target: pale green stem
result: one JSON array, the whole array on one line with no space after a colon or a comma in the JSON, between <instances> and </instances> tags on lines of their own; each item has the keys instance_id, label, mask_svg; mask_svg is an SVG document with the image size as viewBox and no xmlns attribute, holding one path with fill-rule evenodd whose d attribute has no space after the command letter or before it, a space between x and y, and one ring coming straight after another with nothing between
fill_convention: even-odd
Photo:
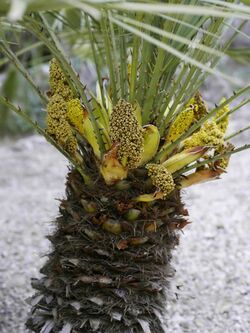
<instances>
[{"instance_id":1,"label":"pale green stem","mask_svg":"<svg viewBox=\"0 0 250 333\"><path fill-rule=\"evenodd\" d=\"M47 104L48 100L46 96L45 96L37 85L36 85L28 71L25 68L16 56L8 46L4 40L1 40L0 43L0 49L2 49L2 52L9 58L12 63L17 69L24 77L29 83L32 87L37 93L41 99L44 104Z\"/></svg>"},{"instance_id":2,"label":"pale green stem","mask_svg":"<svg viewBox=\"0 0 250 333\"><path fill-rule=\"evenodd\" d=\"M181 82L188 69L191 67L185 64L184 64L183 68L180 73L169 94L166 105L170 103L171 99L175 96L175 90L180 89L179 94L180 95L185 93L185 89L188 82L189 82L189 78L191 78L191 73L189 72L183 84L181 85ZM174 98L173 104L170 109L166 116L163 115L161 120L160 133L163 134L167 126L171 120L175 112L177 106L180 101L178 98ZM180 84L181 86L181 90L179 87Z\"/></svg>"},{"instance_id":3,"label":"pale green stem","mask_svg":"<svg viewBox=\"0 0 250 333\"><path fill-rule=\"evenodd\" d=\"M82 176L86 184L90 186L92 182L91 178L87 175L86 170L84 170L82 166L79 165L77 161L76 161L59 145L57 143L53 138L48 135L44 129L43 129L35 122L24 112L22 111L20 107L17 107L14 105L7 99L1 96L0 97L0 103L4 105L13 111L26 121L28 123L40 134L51 144L61 153L64 155L79 172Z\"/></svg>"},{"instance_id":4,"label":"pale green stem","mask_svg":"<svg viewBox=\"0 0 250 333\"><path fill-rule=\"evenodd\" d=\"M161 130L165 130L164 129L170 120L174 113L177 106L181 99L179 97L186 95L189 96L190 92L191 89L194 93L198 89L208 74L207 72L205 77L205 75L201 75L201 73L200 69L199 69L194 66L192 66L189 73L184 82L181 89L178 94L178 95L175 99L176 102L173 104L170 110L169 114L162 127ZM207 44L212 43L215 38L216 38L214 33L207 35L206 37L205 35L203 42L204 44L209 43ZM210 31L215 33L223 22L220 20L222 22L216 22L209 27ZM199 50L196 54L196 59L200 61L205 61L205 57L206 55L200 51ZM236 36L235 32L234 35L229 39L223 49L227 49ZM220 58L221 57L215 57L211 65L211 69L212 68L216 65ZM174 118L178 116L179 112L177 113L176 113ZM199 81L199 84L196 83L196 81ZM242 27L242 24L239 26ZM198 78L202 77L202 79ZM187 88L190 87L189 89ZM180 110L181 112L181 107Z\"/></svg>"},{"instance_id":5,"label":"pale green stem","mask_svg":"<svg viewBox=\"0 0 250 333\"><path fill-rule=\"evenodd\" d=\"M29 28L39 39L43 41L45 45L49 48L52 53L58 60L62 64L62 69L66 75L68 79L70 86L73 86L73 90L77 94L79 93L82 100L87 109L91 120L101 153L103 154L105 151L105 146L100 133L99 128L91 107L88 101L88 99L85 93L85 88L82 84L77 73L76 73L71 65L64 55L65 52L63 50L58 39L48 26L48 23L43 16L44 25L38 25L38 22L33 20L30 17L25 19L30 23L24 22L24 24L28 30ZM44 33L44 28L45 28L50 37L52 41L49 40ZM75 87L72 85L71 80L74 82ZM57 48L57 45L60 45L60 49Z\"/></svg>"},{"instance_id":6,"label":"pale green stem","mask_svg":"<svg viewBox=\"0 0 250 333\"><path fill-rule=\"evenodd\" d=\"M131 72L130 79L130 97L129 95L130 103L132 103L133 104L135 100L136 88L137 77L137 73L139 61L139 49L141 42L141 38L136 35L133 36L132 56ZM140 23L142 19L142 15L141 14L137 14L138 18L138 20Z\"/></svg>"},{"instance_id":7,"label":"pale green stem","mask_svg":"<svg viewBox=\"0 0 250 333\"><path fill-rule=\"evenodd\" d=\"M152 62L153 55L155 48L152 44L144 40L142 41L141 60L141 61L139 65L139 75L138 80L139 84L137 85L136 98L137 102L141 105L142 105L147 88L148 84L150 81L152 71L149 67L149 66ZM153 16L149 15L145 15L144 19L142 20L145 22L152 23Z\"/></svg>"},{"instance_id":8,"label":"pale green stem","mask_svg":"<svg viewBox=\"0 0 250 333\"><path fill-rule=\"evenodd\" d=\"M198 27L194 25L183 21L172 17L167 15L160 15L160 17L162 17L168 20L178 23L182 26L188 27L192 29L198 31L196 32L201 32L207 35L209 35L218 39L219 37L217 35L210 32L204 29L199 26Z\"/></svg>"},{"instance_id":9,"label":"pale green stem","mask_svg":"<svg viewBox=\"0 0 250 333\"><path fill-rule=\"evenodd\" d=\"M110 19L110 14L108 11L108 19L110 34L110 38L111 48L113 55L113 64L115 77L116 87L117 96L117 100L119 99L118 97L121 96L121 88L120 77L119 73L120 69L118 58L118 50L116 40L116 36L115 34L113 22Z\"/></svg>"},{"instance_id":10,"label":"pale green stem","mask_svg":"<svg viewBox=\"0 0 250 333\"><path fill-rule=\"evenodd\" d=\"M246 99L248 100L245 100L232 109L221 115L221 116L216 119L216 123L217 123L222 120L226 117L232 114L242 107L250 102L250 99Z\"/></svg>"},{"instance_id":11,"label":"pale green stem","mask_svg":"<svg viewBox=\"0 0 250 333\"><path fill-rule=\"evenodd\" d=\"M233 138L234 137L235 137L244 132L250 129L250 125L242 129L239 129L241 130L235 132L230 135L225 137L225 141L227 141Z\"/></svg>"},{"instance_id":12,"label":"pale green stem","mask_svg":"<svg viewBox=\"0 0 250 333\"><path fill-rule=\"evenodd\" d=\"M229 151L219 154L215 156L199 162L197 162L193 164L188 167L185 167L180 170L173 175L174 178L176 178L187 172L191 170L207 164L214 162L223 158L234 154L239 152L250 148L250 144L245 144L247 145L242 146L231 151Z\"/></svg>"},{"instance_id":13,"label":"pale green stem","mask_svg":"<svg viewBox=\"0 0 250 333\"><path fill-rule=\"evenodd\" d=\"M34 1L31 2L28 6L27 10L30 11L36 11L55 10L59 10L72 7L72 6L66 4L62 1L54 0L46 1L37 0L36 2ZM8 12L10 8L10 6L11 0L1 0L0 3L0 14L6 15Z\"/></svg>"},{"instance_id":14,"label":"pale green stem","mask_svg":"<svg viewBox=\"0 0 250 333\"><path fill-rule=\"evenodd\" d=\"M127 83L128 78L127 71L127 59L126 40L124 34L124 30L120 27L118 27L120 36L119 40L120 60L120 69L119 74L120 72L120 79L121 97L124 99L128 98L127 97Z\"/></svg>"},{"instance_id":15,"label":"pale green stem","mask_svg":"<svg viewBox=\"0 0 250 333\"><path fill-rule=\"evenodd\" d=\"M110 35L107 26L107 20L106 16L103 16L100 22L101 24L102 34L104 38L104 45L106 57L106 59L109 71L110 78L110 82L112 93L112 99L115 105L117 102L117 93L116 80L115 76L113 60L112 53L113 53L111 44L110 39Z\"/></svg>"},{"instance_id":16,"label":"pale green stem","mask_svg":"<svg viewBox=\"0 0 250 333\"><path fill-rule=\"evenodd\" d=\"M103 87L103 83L100 68L101 70L101 65L99 64L96 47L95 46L94 37L92 29L90 25L89 18L87 14L85 14L87 29L88 29L89 37L90 42L93 56L96 70L97 74L98 81L101 93L102 105L105 107L106 102L105 101Z\"/></svg>"},{"instance_id":17,"label":"pale green stem","mask_svg":"<svg viewBox=\"0 0 250 333\"><path fill-rule=\"evenodd\" d=\"M164 13L182 14L196 16L201 16L201 15L214 17L231 18L250 19L250 16L247 11L248 7L246 6L238 7L238 10L226 10L218 6L213 6L215 7L210 6L188 5L190 4L185 5L179 4L178 5L174 4L156 3L157 4L151 3L146 3L130 2L124 1L122 2L117 2L109 4L105 7L112 9L117 9L123 11L142 12L146 12L157 15L166 14Z\"/></svg>"},{"instance_id":18,"label":"pale green stem","mask_svg":"<svg viewBox=\"0 0 250 333\"><path fill-rule=\"evenodd\" d=\"M237 31L242 29L247 23L249 21L244 21L242 22L241 22L238 28L234 33L227 41L223 48L224 52L226 52L232 43L238 35L238 33ZM197 90L201 85L207 77L208 75L208 73L204 73L203 75L197 75L195 87L195 90ZM216 56L212 62L211 67L215 67L217 65L221 58ZM223 23L224 25L224 22Z\"/></svg>"},{"instance_id":19,"label":"pale green stem","mask_svg":"<svg viewBox=\"0 0 250 333\"><path fill-rule=\"evenodd\" d=\"M68 80L68 83L73 91L77 94L77 91L72 83L71 79L72 77L73 71L76 77L76 74L73 69L72 67L69 76L69 70L68 72L70 66L66 66L71 63L70 62L66 55L64 50L56 34L55 33L53 28L51 28L44 14L37 14L37 17L41 17L40 18L43 24L43 30L45 27L45 29L59 54L61 55L62 65L63 63L62 69ZM84 96L83 100L87 107L88 107L87 97L86 96L84 91ZM65 71L66 67L68 70ZM80 79L76 80L79 81L79 80Z\"/></svg>"},{"instance_id":20,"label":"pale green stem","mask_svg":"<svg viewBox=\"0 0 250 333\"><path fill-rule=\"evenodd\" d=\"M17 57L29 51L42 46L44 44L41 42L36 42L36 43L29 45L20 50L16 52L16 57ZM0 67L9 63L7 62L10 62L10 58L6 57L6 58L0 60Z\"/></svg>"},{"instance_id":21,"label":"pale green stem","mask_svg":"<svg viewBox=\"0 0 250 333\"><path fill-rule=\"evenodd\" d=\"M18 57L25 53L38 48L44 45L44 43L40 41L33 43L16 52L16 57ZM66 33L60 33L59 36L65 39L73 35L74 37L75 32L68 32ZM6 58L0 60L0 67L7 64L10 60L10 59L6 57ZM36 62L38 62L37 59L36 57ZM25 29L24 27L21 28Z\"/></svg>"},{"instance_id":22,"label":"pale green stem","mask_svg":"<svg viewBox=\"0 0 250 333\"><path fill-rule=\"evenodd\" d=\"M165 122L161 121L161 133L163 134L166 127L174 114L175 114L177 105L179 104L184 105L185 99L183 101L183 96L187 97L191 95L186 88L190 82L192 77L192 70L190 66L185 65L186 69L182 74L183 76L178 78L179 84L173 88L169 94L168 99L164 102L166 108L172 98L175 101L171 108L167 118ZM172 57L171 61L166 64L166 71L171 66L177 68L178 64L180 63L180 59L176 58L177 57ZM207 21L207 17L200 17L196 23L198 31L204 30L199 27ZM193 36L195 28L190 31L185 32L185 37L190 39L190 44L193 39L197 37L197 33ZM195 55L196 55L195 59L200 60L198 56L201 52L196 50ZM199 45L206 45L202 39L199 43ZM189 69L189 72L185 79L184 73L188 71L186 70ZM206 33L210 36L215 36L208 31ZM188 51L187 45L185 49L187 53ZM182 78L184 81L181 85L181 80ZM166 83L169 85L169 78ZM179 29L182 28L180 23ZM172 76L171 74L170 79L171 81ZM179 93L175 96L177 91ZM177 112L175 116L179 115ZM166 90L168 87L166 84ZM159 117L162 115L160 113ZM178 44L175 46L178 47ZM179 90L180 88L181 86L181 90Z\"/></svg>"},{"instance_id":23,"label":"pale green stem","mask_svg":"<svg viewBox=\"0 0 250 333\"><path fill-rule=\"evenodd\" d=\"M149 122L151 114L155 96L158 88L158 84L161 76L162 74L162 70L164 63L166 55L166 51L159 47L158 51L152 77L151 78L148 90L147 91L144 104L143 107L143 113L142 115L143 119L143 123L145 124ZM163 37L162 39L162 43L164 43L167 41L167 37ZM166 28L167 22L165 22L164 25L164 31Z\"/></svg>"},{"instance_id":24,"label":"pale green stem","mask_svg":"<svg viewBox=\"0 0 250 333\"><path fill-rule=\"evenodd\" d=\"M180 144L179 143L192 134L192 133L203 125L203 123L213 116L221 109L241 95L248 91L250 89L250 85L248 86L243 88L239 90L239 91L229 98L223 103L211 111L206 115L203 117L193 125L185 132L175 141L164 146L162 148L156 156L154 160L158 161L164 156L170 154L174 149L176 147Z\"/></svg>"},{"instance_id":25,"label":"pale green stem","mask_svg":"<svg viewBox=\"0 0 250 333\"><path fill-rule=\"evenodd\" d=\"M193 66L190 68L190 72L188 80L186 82L186 87L185 85L186 92L185 92L187 95L192 94L198 90L201 85L201 83L204 81L200 81L200 85L199 86L195 83L203 76L201 69L196 67L197 66ZM212 21L208 29L212 34L212 35L204 35L201 41L202 44L209 45L213 45L214 49L216 46L218 49L220 39L214 37L213 35L218 32L222 27L223 21L223 19L218 19L213 22ZM213 61L213 59L220 59L221 57L222 56L209 55L205 52L204 52L200 50L196 52L195 51L194 57L195 55L195 59L202 63L205 63ZM210 66L211 69L213 69L215 64L212 63Z\"/></svg>"}]
</instances>

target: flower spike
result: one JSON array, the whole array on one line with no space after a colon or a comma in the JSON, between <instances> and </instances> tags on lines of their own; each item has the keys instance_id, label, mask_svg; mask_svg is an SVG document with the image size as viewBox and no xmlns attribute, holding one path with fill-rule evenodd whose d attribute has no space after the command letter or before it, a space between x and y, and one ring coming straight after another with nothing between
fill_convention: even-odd
<instances>
[{"instance_id":1,"label":"flower spike","mask_svg":"<svg viewBox=\"0 0 250 333\"><path fill-rule=\"evenodd\" d=\"M172 176L165 167L160 164L147 164L146 168L154 186L158 189L163 193L163 198L165 198L174 190L175 186Z\"/></svg>"},{"instance_id":2,"label":"flower spike","mask_svg":"<svg viewBox=\"0 0 250 333\"><path fill-rule=\"evenodd\" d=\"M206 122L201 129L190 137L185 140L184 140L183 144L186 149L195 147L200 146L217 146L223 144L223 140L224 134L218 127L214 121L210 121L212 122Z\"/></svg>"},{"instance_id":3,"label":"flower spike","mask_svg":"<svg viewBox=\"0 0 250 333\"><path fill-rule=\"evenodd\" d=\"M67 104L59 94L56 94L51 97L47 107L47 133L54 138L57 143L70 154L73 156L76 154L77 148L77 141L69 124L66 117L67 115Z\"/></svg>"},{"instance_id":4,"label":"flower spike","mask_svg":"<svg viewBox=\"0 0 250 333\"><path fill-rule=\"evenodd\" d=\"M178 139L192 124L195 118L194 117L194 111L192 108L188 108L184 110L177 116L177 117L171 126L168 133L166 140L166 142L172 142Z\"/></svg>"},{"instance_id":5,"label":"flower spike","mask_svg":"<svg viewBox=\"0 0 250 333\"><path fill-rule=\"evenodd\" d=\"M229 106L227 105L220 109L219 109L214 118L215 122L216 120L217 125L221 131L225 134L227 130L229 123ZM225 98L221 100L221 104L225 102Z\"/></svg>"},{"instance_id":6,"label":"flower spike","mask_svg":"<svg viewBox=\"0 0 250 333\"><path fill-rule=\"evenodd\" d=\"M66 77L63 72L58 62L54 57L51 61L50 66L50 73L49 82L52 92L52 94L57 94L61 95L64 99L66 101L70 100L74 98L74 95L71 89L68 84Z\"/></svg>"},{"instance_id":7,"label":"flower spike","mask_svg":"<svg viewBox=\"0 0 250 333\"><path fill-rule=\"evenodd\" d=\"M110 121L110 134L112 142L119 145L118 152L118 159L123 165L129 169L133 169L139 166L142 158L143 148L143 131L138 121L134 110L131 104L121 99L113 109Z\"/></svg>"}]
</instances>

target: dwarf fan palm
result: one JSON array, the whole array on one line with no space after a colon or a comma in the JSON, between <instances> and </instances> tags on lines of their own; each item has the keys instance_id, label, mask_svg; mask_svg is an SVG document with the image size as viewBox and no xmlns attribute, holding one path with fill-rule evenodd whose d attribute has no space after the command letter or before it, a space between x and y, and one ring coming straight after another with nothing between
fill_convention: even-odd
<instances>
[{"instance_id":1,"label":"dwarf fan palm","mask_svg":"<svg viewBox=\"0 0 250 333\"><path fill-rule=\"evenodd\" d=\"M26 325L34 332L105 332L116 333L135 332L156 333L164 332L164 305L167 299L167 287L173 272L170 263L172 250L178 243L178 233L188 222L188 214L181 201L180 193L181 189L201 182L216 179L224 172L228 164L230 155L250 146L234 148L225 135L230 114L248 102L247 98L231 110L228 105L239 96L247 93L249 87L241 88L229 98L220 102L213 110L208 109L198 90L209 72L236 81L214 68L224 51L228 48L241 27L222 43L221 37L227 20L234 16L246 20L250 15L248 9L229 2L225 4L220 1L195 1L183 1L155 2L144 4L140 2L74 1L74 5L81 10L81 21L77 31L73 30L76 44L83 34L96 69L97 82L95 91L81 82L66 56L55 28L51 26L51 17L70 27L70 23L65 11L39 12L51 6L51 10L60 10L71 5L73 1L53 1L44 7L43 1L30 1L27 11L34 10L20 18L18 25L34 34L50 51L54 58L50 61L49 91L45 97L11 49L3 34L1 42L2 51L22 73L47 106L46 129L42 129L7 99L0 97L0 101L29 122L70 160L71 168L67 178L65 199L61 201L59 217L55 220L56 230L49 238L52 244L52 250L42 270L43 278L31 282L37 292L32 301L32 311ZM6 10L5 0L0 10ZM11 14L17 16L13 8Z\"/></svg>"}]
</instances>

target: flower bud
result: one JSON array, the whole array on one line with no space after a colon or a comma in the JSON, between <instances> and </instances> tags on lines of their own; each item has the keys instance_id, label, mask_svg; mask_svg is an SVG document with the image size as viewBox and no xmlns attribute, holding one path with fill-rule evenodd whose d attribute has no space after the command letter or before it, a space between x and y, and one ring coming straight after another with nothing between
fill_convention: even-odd
<instances>
[{"instance_id":1,"label":"flower bud","mask_svg":"<svg viewBox=\"0 0 250 333\"><path fill-rule=\"evenodd\" d=\"M224 135L223 133L218 127L214 121L210 121L205 123L198 132L195 133L183 142L184 148L188 149L189 148L193 148L199 146L213 146L215 147L219 145L223 144L223 139Z\"/></svg>"},{"instance_id":2,"label":"flower bud","mask_svg":"<svg viewBox=\"0 0 250 333\"><path fill-rule=\"evenodd\" d=\"M165 198L174 190L175 186L174 181L172 176L169 172L163 165L159 164L148 164L146 167L147 171L148 169L148 174L151 179L153 184L157 189L163 193L163 198Z\"/></svg>"},{"instance_id":3,"label":"flower bud","mask_svg":"<svg viewBox=\"0 0 250 333\"><path fill-rule=\"evenodd\" d=\"M136 116L135 111L130 103L128 103L124 100L120 100L117 105L113 109L110 121L110 133L111 139L114 144L119 144L118 153L118 159L121 164L129 169L133 169L138 167L140 163L142 158L143 148L143 139L142 128L139 123Z\"/></svg>"},{"instance_id":4,"label":"flower bud","mask_svg":"<svg viewBox=\"0 0 250 333\"><path fill-rule=\"evenodd\" d=\"M129 209L127 213L125 215L126 220L130 221L134 221L138 218L141 213L141 211L137 209L131 208L133 209Z\"/></svg>"},{"instance_id":5,"label":"flower bud","mask_svg":"<svg viewBox=\"0 0 250 333\"><path fill-rule=\"evenodd\" d=\"M67 79L62 70L59 63L58 62L54 57L51 61L50 66L50 73L49 82L52 92L52 94L58 94L63 97L64 100L66 101L70 100L74 98L74 95L67 81Z\"/></svg>"},{"instance_id":6,"label":"flower bud","mask_svg":"<svg viewBox=\"0 0 250 333\"><path fill-rule=\"evenodd\" d=\"M117 155L118 145L115 145L109 152L104 155L100 169L100 171L107 185L112 185L121 180L125 179L127 176L127 169L121 164L117 158Z\"/></svg>"}]
</instances>

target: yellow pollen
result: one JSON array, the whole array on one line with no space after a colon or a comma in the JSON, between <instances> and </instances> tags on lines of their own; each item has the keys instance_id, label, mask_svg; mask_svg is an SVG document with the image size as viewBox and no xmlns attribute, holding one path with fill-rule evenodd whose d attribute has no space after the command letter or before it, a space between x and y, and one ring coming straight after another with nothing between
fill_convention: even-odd
<instances>
[{"instance_id":1,"label":"yellow pollen","mask_svg":"<svg viewBox=\"0 0 250 333\"><path fill-rule=\"evenodd\" d=\"M58 144L70 154L73 155L77 152L77 141L68 122L66 118L67 114L67 104L59 94L56 94L51 97L47 107L47 127L46 131Z\"/></svg>"},{"instance_id":2,"label":"yellow pollen","mask_svg":"<svg viewBox=\"0 0 250 333\"><path fill-rule=\"evenodd\" d=\"M119 143L118 154L118 160L125 166L129 169L133 169L139 166L140 162L142 158L143 148L143 130L138 121L134 110L131 104L121 99L113 109L111 114L110 125L110 136L113 143Z\"/></svg>"},{"instance_id":3,"label":"yellow pollen","mask_svg":"<svg viewBox=\"0 0 250 333\"><path fill-rule=\"evenodd\" d=\"M226 152L234 150L234 145L228 142L229 143L227 143L223 145L218 146L215 152L215 155L220 154L222 154ZM219 166L221 168L225 170L228 166L230 159L230 155L223 157L219 160L218 160L214 163Z\"/></svg>"},{"instance_id":4,"label":"yellow pollen","mask_svg":"<svg viewBox=\"0 0 250 333\"><path fill-rule=\"evenodd\" d=\"M81 104L80 100L76 98L77 99L73 99L68 102L67 103L67 117L71 125L72 124L83 136L84 130L84 126L83 126L85 118L85 110Z\"/></svg>"},{"instance_id":5,"label":"yellow pollen","mask_svg":"<svg viewBox=\"0 0 250 333\"><path fill-rule=\"evenodd\" d=\"M194 120L194 113L193 109L185 109L187 110L183 110L177 117L171 126L167 137L167 141L170 142L176 141L184 132L188 130L189 126L190 127Z\"/></svg>"},{"instance_id":6,"label":"yellow pollen","mask_svg":"<svg viewBox=\"0 0 250 333\"><path fill-rule=\"evenodd\" d=\"M217 125L221 131L225 134L227 130L229 123L229 113L227 116L226 114L229 112L229 106L227 105L226 104L223 108L219 109L214 118L215 122L219 117L225 116L223 118L217 122ZM224 101L225 100L222 100L222 104Z\"/></svg>"},{"instance_id":7,"label":"yellow pollen","mask_svg":"<svg viewBox=\"0 0 250 333\"><path fill-rule=\"evenodd\" d=\"M195 147L200 146L217 146L221 144L223 144L223 134L214 121L210 121L212 122L206 122L200 130L192 135L191 137L187 138L184 142L184 148L186 149Z\"/></svg>"},{"instance_id":8,"label":"yellow pollen","mask_svg":"<svg viewBox=\"0 0 250 333\"><path fill-rule=\"evenodd\" d=\"M50 73L49 82L52 92L52 94L57 94L61 95L64 99L66 101L70 100L74 98L74 95L72 91L69 86L67 79L62 70L58 62L54 57L51 61L50 66Z\"/></svg>"},{"instance_id":9,"label":"yellow pollen","mask_svg":"<svg viewBox=\"0 0 250 333\"><path fill-rule=\"evenodd\" d=\"M167 138L166 139L167 142L174 142L194 124L194 122L200 119L205 115L208 113L207 107L206 106L199 92L197 92L189 101L184 108L176 118L173 123L170 127Z\"/></svg>"},{"instance_id":10,"label":"yellow pollen","mask_svg":"<svg viewBox=\"0 0 250 333\"><path fill-rule=\"evenodd\" d=\"M154 186L158 189L164 194L164 198L165 198L174 190L175 186L174 181L172 176L167 170L165 167L159 164L148 164L147 163L146 168Z\"/></svg>"},{"instance_id":11,"label":"yellow pollen","mask_svg":"<svg viewBox=\"0 0 250 333\"><path fill-rule=\"evenodd\" d=\"M188 102L186 107L192 107L194 111L194 118L195 120L199 120L208 113L208 110L206 105L202 98L200 93L198 91L191 100Z\"/></svg>"}]
</instances>

